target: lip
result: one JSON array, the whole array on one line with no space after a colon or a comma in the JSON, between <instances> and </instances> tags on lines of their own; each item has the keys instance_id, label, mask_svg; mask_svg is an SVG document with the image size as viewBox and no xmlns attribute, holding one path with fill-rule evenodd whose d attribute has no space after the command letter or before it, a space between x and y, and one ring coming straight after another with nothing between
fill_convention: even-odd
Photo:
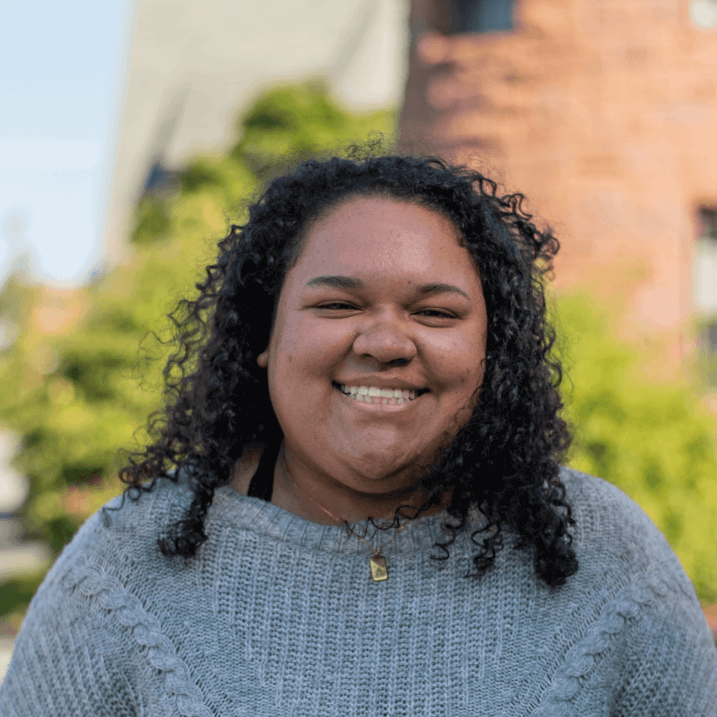
<instances>
[{"instance_id":1,"label":"lip","mask_svg":"<svg viewBox=\"0 0 717 717\"><path fill-rule=\"evenodd\" d=\"M364 377L358 377L345 380L339 380L333 381L334 385L339 384L346 386L363 386L374 387L382 389L396 389L420 392L427 392L428 390L425 386L421 386L407 382L402 379L373 376L368 376Z\"/></svg>"},{"instance_id":2,"label":"lip","mask_svg":"<svg viewBox=\"0 0 717 717\"><path fill-rule=\"evenodd\" d=\"M390 413L403 412L411 409L416 402L421 400L424 394L419 395L415 399L399 404L392 404L372 403L370 404L353 399L341 391L336 384L332 384L335 390L346 402L350 402L350 404L358 410L373 412Z\"/></svg>"}]
</instances>

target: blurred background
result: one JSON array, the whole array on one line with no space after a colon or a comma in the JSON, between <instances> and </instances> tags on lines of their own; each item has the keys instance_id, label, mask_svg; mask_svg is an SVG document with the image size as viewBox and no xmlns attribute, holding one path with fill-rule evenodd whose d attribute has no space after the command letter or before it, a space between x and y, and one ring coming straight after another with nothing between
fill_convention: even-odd
<instances>
[{"instance_id":1,"label":"blurred background","mask_svg":"<svg viewBox=\"0 0 717 717\"><path fill-rule=\"evenodd\" d=\"M569 464L613 482L639 503L667 537L694 583L712 629L717 633L717 44L717 0L282 0L251 2L168 0L26 1L2 5L0 17L0 240L0 675L30 600L55 557L87 517L120 491L118 450L142 444L148 414L161 405L161 371L168 349L158 341L170 328L166 315L199 279L231 222L240 224L246 203L285 155L339 152L349 144L381 135L387 146L467 162L500 182L506 192L520 191L539 226L550 225L562 243L549 300L567 373L563 392L576 437Z\"/></svg>"}]
</instances>

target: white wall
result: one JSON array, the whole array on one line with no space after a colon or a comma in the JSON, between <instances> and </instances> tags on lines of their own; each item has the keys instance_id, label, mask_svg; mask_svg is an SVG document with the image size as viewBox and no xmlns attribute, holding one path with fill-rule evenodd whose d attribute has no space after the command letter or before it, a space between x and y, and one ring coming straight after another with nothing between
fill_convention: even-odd
<instances>
[{"instance_id":1,"label":"white wall","mask_svg":"<svg viewBox=\"0 0 717 717\"><path fill-rule=\"evenodd\" d=\"M349 107L360 109L395 106L402 100L408 53L408 0L203 0L137 0L134 37L129 55L124 110L119 131L115 175L109 203L105 250L110 265L122 256L134 206L150 165L160 157L166 166L178 166L197 152L223 150L232 142L237 112L246 107L262 87L283 80L298 80L321 75L329 79L337 97Z\"/></svg>"}]
</instances>

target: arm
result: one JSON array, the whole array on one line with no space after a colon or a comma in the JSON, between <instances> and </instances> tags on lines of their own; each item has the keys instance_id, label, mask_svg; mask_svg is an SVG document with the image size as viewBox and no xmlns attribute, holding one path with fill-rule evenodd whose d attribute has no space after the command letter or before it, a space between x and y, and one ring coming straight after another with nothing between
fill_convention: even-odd
<instances>
[{"instance_id":1,"label":"arm","mask_svg":"<svg viewBox=\"0 0 717 717\"><path fill-rule=\"evenodd\" d=\"M15 644L10 664L0 690L0 714L9 717L35 717L39 715L57 717L101 716L136 717L147 713L141 688L142 671L137 661L139 646L132 643L131 634L106 610L95 604L79 591L67 585L52 571L33 599Z\"/></svg>"},{"instance_id":2,"label":"arm","mask_svg":"<svg viewBox=\"0 0 717 717\"><path fill-rule=\"evenodd\" d=\"M181 714L190 717L212 717L200 691L192 680L187 665L177 656L175 648L163 633L159 620L116 577L109 574L98 564L78 559L61 571L55 566L33 600L17 640L7 675L0 689L0 715L11 717L35 717L40 714L55 717L137 717Z\"/></svg>"},{"instance_id":3,"label":"arm","mask_svg":"<svg viewBox=\"0 0 717 717\"><path fill-rule=\"evenodd\" d=\"M715 717L717 713L717 651L711 634L693 590L690 595L681 590L659 589L660 581L652 581L657 588L651 596L645 593L637 615L627 630L623 665L615 693L615 703L611 714L615 717Z\"/></svg>"}]
</instances>

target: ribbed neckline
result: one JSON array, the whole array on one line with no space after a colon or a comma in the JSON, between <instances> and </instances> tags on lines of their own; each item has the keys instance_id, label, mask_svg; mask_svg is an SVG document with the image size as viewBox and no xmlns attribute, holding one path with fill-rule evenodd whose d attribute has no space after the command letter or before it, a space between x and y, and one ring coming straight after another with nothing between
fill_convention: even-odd
<instances>
[{"instance_id":1,"label":"ribbed neckline","mask_svg":"<svg viewBox=\"0 0 717 717\"><path fill-rule=\"evenodd\" d=\"M358 537L348 534L344 527L321 524L305 519L274 504L238 493L232 486L228 485L216 489L214 501L208 515L209 521L217 521L223 525L233 525L240 530L248 530L284 542L330 552L357 554L364 554L369 549ZM445 542L450 535L442 529L443 522L451 518L443 511L429 516L424 516L410 522L386 547L385 554L400 554L424 553L432 548L438 542ZM377 531L370 525L365 538L377 550L395 534L395 529ZM359 534L364 535L366 522L351 525ZM470 522L474 529L475 518ZM460 533L455 542L462 538Z\"/></svg>"}]
</instances>

